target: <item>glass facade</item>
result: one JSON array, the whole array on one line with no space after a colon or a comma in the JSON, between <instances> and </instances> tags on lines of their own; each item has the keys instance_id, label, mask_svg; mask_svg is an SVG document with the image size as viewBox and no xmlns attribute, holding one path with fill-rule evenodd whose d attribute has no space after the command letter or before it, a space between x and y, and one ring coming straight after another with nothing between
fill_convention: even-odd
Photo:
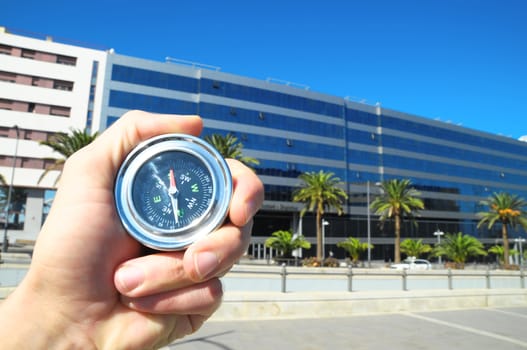
<instances>
[{"instance_id":1,"label":"glass facade","mask_svg":"<svg viewBox=\"0 0 527 350\"><path fill-rule=\"evenodd\" d=\"M263 104L273 106L313 113L323 115L340 117L342 113L342 106L338 104L329 103L319 100L276 91L272 89L266 89L245 85L225 82L203 78L200 85L202 89L200 93L216 96Z\"/></svg>"},{"instance_id":2,"label":"glass facade","mask_svg":"<svg viewBox=\"0 0 527 350\"><path fill-rule=\"evenodd\" d=\"M156 71L126 66L116 64L112 66L112 75L111 77L112 81L116 81L139 85L187 92L196 93L198 92L198 80L185 77L178 75L159 72Z\"/></svg>"},{"instance_id":3,"label":"glass facade","mask_svg":"<svg viewBox=\"0 0 527 350\"><path fill-rule=\"evenodd\" d=\"M433 232L439 229L446 232L462 232L476 236L489 243L494 241L499 233L476 228L477 220L475 213L484 209L478 204L493 192L506 191L527 198L527 143L454 125L349 101L345 99L263 81L217 72L164 63L162 69L152 69L146 60L139 66L125 56L112 55L110 82L107 86L108 102L107 126L115 121L121 111L140 109L158 113L200 114L205 122L204 134L234 134L243 143L245 154L258 159L261 163L254 168L265 184L266 201L254 229L255 236L267 236L277 228L272 216L292 218L284 229L292 228L298 220L298 205L291 201L291 196L298 183L297 176L304 172L324 170L333 172L342 180L350 196L343 216L326 214L331 223L329 245L348 236L363 236L366 231L367 184L394 178L408 178L422 194L426 208L420 214L418 226L404 224L403 237L419 237L430 243L436 241ZM380 228L373 217L372 238L381 240L385 237L392 237L389 225ZM305 227L304 236L314 235L313 229ZM381 250L380 255L386 259L391 250ZM373 185L372 196L379 192ZM513 231L512 237L525 232Z\"/></svg>"}]
</instances>

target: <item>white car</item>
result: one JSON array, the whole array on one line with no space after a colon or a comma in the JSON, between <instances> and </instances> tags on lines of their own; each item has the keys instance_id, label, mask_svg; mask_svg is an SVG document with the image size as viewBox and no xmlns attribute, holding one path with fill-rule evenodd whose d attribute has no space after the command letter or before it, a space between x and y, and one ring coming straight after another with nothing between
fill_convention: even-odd
<instances>
[{"instance_id":1,"label":"white car","mask_svg":"<svg viewBox=\"0 0 527 350\"><path fill-rule=\"evenodd\" d=\"M408 258L409 259L405 259L402 263L394 264L392 264L391 267L392 269L401 270L431 270L432 266L430 262L429 261L424 259Z\"/></svg>"}]
</instances>

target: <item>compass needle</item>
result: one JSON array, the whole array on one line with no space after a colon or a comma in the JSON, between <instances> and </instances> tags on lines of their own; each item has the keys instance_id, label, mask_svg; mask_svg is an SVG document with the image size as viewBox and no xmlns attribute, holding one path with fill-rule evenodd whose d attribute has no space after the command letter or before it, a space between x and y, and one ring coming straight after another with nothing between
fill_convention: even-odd
<instances>
[{"instance_id":1,"label":"compass needle","mask_svg":"<svg viewBox=\"0 0 527 350\"><path fill-rule=\"evenodd\" d=\"M178 196L179 192L177 188L176 182L173 169L170 169L169 174L170 181L170 185L168 190L170 197L173 210L173 213L176 225L179 224L179 217L178 200Z\"/></svg>"}]
</instances>

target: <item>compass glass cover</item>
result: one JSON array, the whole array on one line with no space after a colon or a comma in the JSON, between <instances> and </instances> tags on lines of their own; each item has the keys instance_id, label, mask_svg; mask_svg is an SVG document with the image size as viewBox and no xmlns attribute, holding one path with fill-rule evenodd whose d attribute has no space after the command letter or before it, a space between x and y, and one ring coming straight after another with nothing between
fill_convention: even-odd
<instances>
[{"instance_id":1,"label":"compass glass cover","mask_svg":"<svg viewBox=\"0 0 527 350\"><path fill-rule=\"evenodd\" d=\"M200 159L185 152L168 151L155 156L140 167L135 176L132 188L132 197L136 213L143 222L161 232L166 231L172 232L197 224L201 218L205 216L212 205L214 188L213 179L209 170Z\"/></svg>"}]
</instances>

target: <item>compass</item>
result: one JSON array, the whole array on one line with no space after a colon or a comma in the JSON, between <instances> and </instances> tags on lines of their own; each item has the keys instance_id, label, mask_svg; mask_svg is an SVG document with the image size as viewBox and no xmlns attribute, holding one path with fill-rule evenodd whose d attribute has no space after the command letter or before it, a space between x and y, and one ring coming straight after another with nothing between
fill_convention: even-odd
<instances>
[{"instance_id":1,"label":"compass","mask_svg":"<svg viewBox=\"0 0 527 350\"><path fill-rule=\"evenodd\" d=\"M180 250L217 229L224 221L228 213L232 192L232 178L226 162L210 144L196 137L184 134L166 134L149 139L141 143L133 149L123 162L117 175L114 192L117 211L123 225L129 234L145 246L158 250Z\"/></svg>"}]
</instances>

